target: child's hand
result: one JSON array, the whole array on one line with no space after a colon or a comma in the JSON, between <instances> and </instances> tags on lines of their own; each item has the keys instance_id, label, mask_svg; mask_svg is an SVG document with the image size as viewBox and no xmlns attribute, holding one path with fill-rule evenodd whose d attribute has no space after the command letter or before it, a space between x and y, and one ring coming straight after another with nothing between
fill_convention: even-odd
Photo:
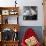
<instances>
[{"instance_id":1,"label":"child's hand","mask_svg":"<svg viewBox=\"0 0 46 46\"><path fill-rule=\"evenodd\" d=\"M25 42L28 46L32 46L36 45L38 41L37 40L34 36L31 37L25 40Z\"/></svg>"}]
</instances>

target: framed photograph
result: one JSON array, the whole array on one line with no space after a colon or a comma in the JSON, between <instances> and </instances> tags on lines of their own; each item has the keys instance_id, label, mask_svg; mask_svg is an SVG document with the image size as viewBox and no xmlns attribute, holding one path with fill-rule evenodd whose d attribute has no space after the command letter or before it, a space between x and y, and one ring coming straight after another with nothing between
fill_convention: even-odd
<instances>
[{"instance_id":1,"label":"framed photograph","mask_svg":"<svg viewBox=\"0 0 46 46\"><path fill-rule=\"evenodd\" d=\"M4 30L3 28L2 35L2 40L5 41L12 40L12 30L9 28L5 28Z\"/></svg>"},{"instance_id":2,"label":"framed photograph","mask_svg":"<svg viewBox=\"0 0 46 46\"><path fill-rule=\"evenodd\" d=\"M37 14L38 16L37 11L37 6L24 6L23 9L23 20L37 20Z\"/></svg>"},{"instance_id":3,"label":"framed photograph","mask_svg":"<svg viewBox=\"0 0 46 46\"><path fill-rule=\"evenodd\" d=\"M2 32L2 35L1 36L3 41L15 40L18 40L18 32L14 32L12 29L8 28L4 28Z\"/></svg>"},{"instance_id":4,"label":"framed photograph","mask_svg":"<svg viewBox=\"0 0 46 46\"><path fill-rule=\"evenodd\" d=\"M2 23L5 24L17 24L17 16L3 16L3 17L2 21L3 19Z\"/></svg>"},{"instance_id":5,"label":"framed photograph","mask_svg":"<svg viewBox=\"0 0 46 46\"><path fill-rule=\"evenodd\" d=\"M2 10L2 15L9 15L9 10Z\"/></svg>"},{"instance_id":6,"label":"framed photograph","mask_svg":"<svg viewBox=\"0 0 46 46\"><path fill-rule=\"evenodd\" d=\"M9 13L10 15L14 15L14 10L10 10Z\"/></svg>"},{"instance_id":7,"label":"framed photograph","mask_svg":"<svg viewBox=\"0 0 46 46\"><path fill-rule=\"evenodd\" d=\"M17 16L9 16L8 19L8 24L17 24Z\"/></svg>"},{"instance_id":8,"label":"framed photograph","mask_svg":"<svg viewBox=\"0 0 46 46\"><path fill-rule=\"evenodd\" d=\"M8 24L8 16L3 16L2 21L3 24Z\"/></svg>"},{"instance_id":9,"label":"framed photograph","mask_svg":"<svg viewBox=\"0 0 46 46\"><path fill-rule=\"evenodd\" d=\"M14 10L10 10L9 13L11 15L17 15L15 14L19 13Z\"/></svg>"}]
</instances>

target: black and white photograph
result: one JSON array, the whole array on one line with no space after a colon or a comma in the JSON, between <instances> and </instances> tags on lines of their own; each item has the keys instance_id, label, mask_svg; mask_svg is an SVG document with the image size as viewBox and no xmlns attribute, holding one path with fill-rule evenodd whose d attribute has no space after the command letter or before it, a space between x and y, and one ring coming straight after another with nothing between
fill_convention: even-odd
<instances>
[{"instance_id":1,"label":"black and white photograph","mask_svg":"<svg viewBox=\"0 0 46 46\"><path fill-rule=\"evenodd\" d=\"M23 9L23 20L37 20L37 6L24 6Z\"/></svg>"}]
</instances>

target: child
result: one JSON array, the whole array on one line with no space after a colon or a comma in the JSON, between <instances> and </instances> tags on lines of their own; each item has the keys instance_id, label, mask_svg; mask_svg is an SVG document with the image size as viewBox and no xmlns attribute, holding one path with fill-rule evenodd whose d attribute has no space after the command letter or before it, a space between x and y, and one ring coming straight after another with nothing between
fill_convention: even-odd
<instances>
[{"instance_id":1,"label":"child","mask_svg":"<svg viewBox=\"0 0 46 46\"><path fill-rule=\"evenodd\" d=\"M41 45L37 39L36 37L37 37L36 33L30 28L28 29L26 30L28 31L26 31L21 43L22 46L41 46Z\"/></svg>"}]
</instances>

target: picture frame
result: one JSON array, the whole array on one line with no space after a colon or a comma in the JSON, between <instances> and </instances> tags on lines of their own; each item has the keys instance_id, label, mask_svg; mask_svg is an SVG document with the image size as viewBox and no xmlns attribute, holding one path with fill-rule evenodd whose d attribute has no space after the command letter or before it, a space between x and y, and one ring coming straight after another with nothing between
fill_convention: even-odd
<instances>
[{"instance_id":1,"label":"picture frame","mask_svg":"<svg viewBox=\"0 0 46 46\"><path fill-rule=\"evenodd\" d=\"M12 29L8 28L4 28L2 32L2 35L1 36L3 41L5 41L14 40L12 41L18 40L18 32L14 32Z\"/></svg>"},{"instance_id":2,"label":"picture frame","mask_svg":"<svg viewBox=\"0 0 46 46\"><path fill-rule=\"evenodd\" d=\"M23 9L23 20L37 20L38 12L37 14L38 10L37 12L37 6L24 6Z\"/></svg>"},{"instance_id":3,"label":"picture frame","mask_svg":"<svg viewBox=\"0 0 46 46\"><path fill-rule=\"evenodd\" d=\"M2 15L9 15L9 10L2 10Z\"/></svg>"},{"instance_id":4,"label":"picture frame","mask_svg":"<svg viewBox=\"0 0 46 46\"><path fill-rule=\"evenodd\" d=\"M14 10L10 10L9 13L11 15L16 15L18 12L13 9Z\"/></svg>"},{"instance_id":5,"label":"picture frame","mask_svg":"<svg viewBox=\"0 0 46 46\"><path fill-rule=\"evenodd\" d=\"M11 16L3 16L3 18L2 21L3 19L2 23L5 24L17 24L17 16L13 16L15 15Z\"/></svg>"},{"instance_id":6,"label":"picture frame","mask_svg":"<svg viewBox=\"0 0 46 46\"><path fill-rule=\"evenodd\" d=\"M12 40L12 36L13 32L12 34L13 31L9 28L4 28L2 32L2 35L1 36L3 41L7 41Z\"/></svg>"},{"instance_id":7,"label":"picture frame","mask_svg":"<svg viewBox=\"0 0 46 46\"><path fill-rule=\"evenodd\" d=\"M17 20L17 16L12 15L14 16L9 16L8 19L8 24L17 24L18 23Z\"/></svg>"}]
</instances>

